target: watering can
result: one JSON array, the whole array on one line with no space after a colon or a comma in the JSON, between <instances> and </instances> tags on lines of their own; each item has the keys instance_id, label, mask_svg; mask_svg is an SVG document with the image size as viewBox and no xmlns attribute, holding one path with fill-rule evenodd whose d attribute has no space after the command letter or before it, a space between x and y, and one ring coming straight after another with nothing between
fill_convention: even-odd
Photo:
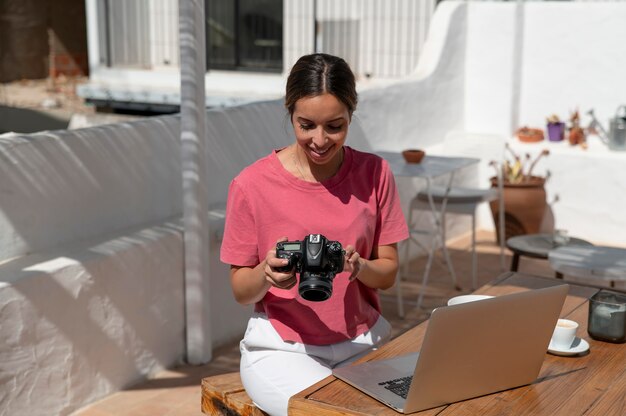
<instances>
[{"instance_id":1,"label":"watering can","mask_svg":"<svg viewBox=\"0 0 626 416\"><path fill-rule=\"evenodd\" d=\"M592 122L590 126L596 128L601 139L611 150L626 151L626 105L620 105L617 109L615 117L609 120L609 132L607 132L597 120L594 115L593 110L591 110L587 113L592 117Z\"/></svg>"}]
</instances>

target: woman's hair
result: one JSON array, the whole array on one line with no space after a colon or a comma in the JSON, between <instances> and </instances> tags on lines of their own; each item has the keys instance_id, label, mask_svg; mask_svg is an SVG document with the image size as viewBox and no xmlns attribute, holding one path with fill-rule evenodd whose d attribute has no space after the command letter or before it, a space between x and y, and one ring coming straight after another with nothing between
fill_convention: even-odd
<instances>
[{"instance_id":1,"label":"woman's hair","mask_svg":"<svg viewBox=\"0 0 626 416\"><path fill-rule=\"evenodd\" d=\"M355 76L346 61L341 58L327 54L318 53L303 56L294 64L288 78L286 87L285 106L291 116L294 111L296 102L300 99L306 97L312 97L327 93L331 94L346 106L350 115L355 111L358 100L355 83Z\"/></svg>"}]
</instances>

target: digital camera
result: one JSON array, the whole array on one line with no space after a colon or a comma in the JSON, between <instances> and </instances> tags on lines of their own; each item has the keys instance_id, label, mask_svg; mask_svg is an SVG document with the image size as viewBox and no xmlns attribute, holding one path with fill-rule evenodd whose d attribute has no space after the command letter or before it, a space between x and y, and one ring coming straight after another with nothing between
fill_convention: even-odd
<instances>
[{"instance_id":1,"label":"digital camera","mask_svg":"<svg viewBox=\"0 0 626 416\"><path fill-rule=\"evenodd\" d=\"M298 289L299 295L304 299L317 302L327 300L332 294L332 282L335 275L343 270L344 260L344 251L341 244L336 241L330 241L320 234L310 234L301 241L290 241L277 243L276 250L276 257L289 259L288 265L276 269L286 273L295 267L295 271L300 274Z\"/></svg>"}]
</instances>

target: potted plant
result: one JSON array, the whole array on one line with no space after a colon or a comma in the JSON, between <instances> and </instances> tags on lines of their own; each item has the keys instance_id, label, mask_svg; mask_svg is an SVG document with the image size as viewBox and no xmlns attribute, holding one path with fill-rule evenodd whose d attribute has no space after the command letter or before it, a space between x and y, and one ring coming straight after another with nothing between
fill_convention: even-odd
<instances>
[{"instance_id":1,"label":"potted plant","mask_svg":"<svg viewBox=\"0 0 626 416\"><path fill-rule=\"evenodd\" d=\"M568 138L569 143L573 146L578 145L585 149L587 148L586 137L585 131L580 125L580 118L578 110L577 110L570 114L570 124Z\"/></svg>"},{"instance_id":2,"label":"potted plant","mask_svg":"<svg viewBox=\"0 0 626 416\"><path fill-rule=\"evenodd\" d=\"M547 125L548 139L551 141L561 141L564 139L565 127L565 123L561 121L558 115L554 114L547 118Z\"/></svg>"},{"instance_id":3,"label":"potted plant","mask_svg":"<svg viewBox=\"0 0 626 416\"><path fill-rule=\"evenodd\" d=\"M524 158L515 153L507 143L506 150L508 156L502 166L503 194L505 217L505 240L516 235L531 234L540 232L544 218L548 210L548 205L546 198L545 183L550 175L550 171L544 176L535 175L533 171L538 161L549 154L549 150L545 149L532 161L530 154L526 154ZM496 226L498 239L500 235L498 220L500 205L497 200L490 203L492 213ZM491 186L497 188L498 186L497 176L491 178ZM497 162L491 162L492 166L498 167Z\"/></svg>"}]
</instances>

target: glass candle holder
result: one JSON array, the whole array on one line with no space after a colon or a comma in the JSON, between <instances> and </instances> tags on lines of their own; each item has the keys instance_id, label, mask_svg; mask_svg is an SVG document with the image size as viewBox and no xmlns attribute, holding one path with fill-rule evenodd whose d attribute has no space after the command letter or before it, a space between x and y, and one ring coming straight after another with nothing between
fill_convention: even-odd
<instances>
[{"instance_id":1,"label":"glass candle holder","mask_svg":"<svg viewBox=\"0 0 626 416\"><path fill-rule=\"evenodd\" d=\"M588 332L591 337L598 340L616 343L622 343L626 342L626 294L605 290L601 290L590 298L589 304L588 323Z\"/></svg>"},{"instance_id":2,"label":"glass candle holder","mask_svg":"<svg viewBox=\"0 0 626 416\"><path fill-rule=\"evenodd\" d=\"M553 233L553 245L557 247L559 246L563 246L568 244L570 240L570 238L568 234L568 231L563 229L555 229Z\"/></svg>"}]
</instances>

